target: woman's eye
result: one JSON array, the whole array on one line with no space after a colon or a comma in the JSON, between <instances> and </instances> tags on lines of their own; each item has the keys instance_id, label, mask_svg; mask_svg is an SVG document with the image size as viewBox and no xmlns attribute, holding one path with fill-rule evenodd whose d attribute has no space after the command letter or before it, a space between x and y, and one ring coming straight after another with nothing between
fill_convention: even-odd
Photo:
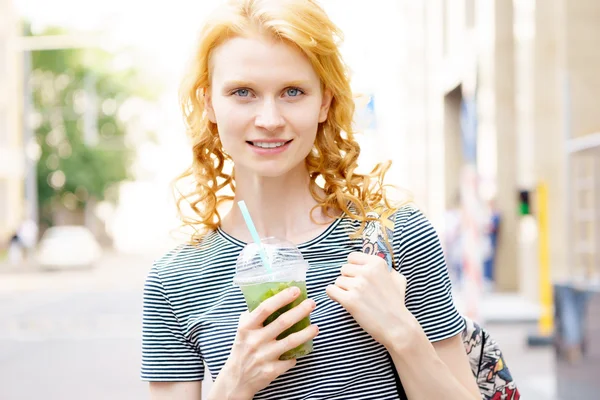
<instances>
[{"instance_id":1,"label":"woman's eye","mask_svg":"<svg viewBox=\"0 0 600 400\"><path fill-rule=\"evenodd\" d=\"M291 97L296 97L304 93L299 89L297 88L289 88L286 90L286 94Z\"/></svg>"},{"instance_id":2,"label":"woman's eye","mask_svg":"<svg viewBox=\"0 0 600 400\"><path fill-rule=\"evenodd\" d=\"M238 96L241 97L248 97L250 93L248 89L238 89L234 91L233 94Z\"/></svg>"}]
</instances>

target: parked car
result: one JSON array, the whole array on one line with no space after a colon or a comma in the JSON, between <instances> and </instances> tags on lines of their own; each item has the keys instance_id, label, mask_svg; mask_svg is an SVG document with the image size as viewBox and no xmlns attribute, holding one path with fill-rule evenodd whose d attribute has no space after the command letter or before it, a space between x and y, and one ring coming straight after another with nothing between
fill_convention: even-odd
<instances>
[{"instance_id":1,"label":"parked car","mask_svg":"<svg viewBox=\"0 0 600 400\"><path fill-rule=\"evenodd\" d=\"M91 268L100 257L102 253L101 247L90 230L83 226L56 226L48 229L43 235L39 243L36 255L36 260L39 265L44 268L54 269L77 268Z\"/></svg>"}]
</instances>

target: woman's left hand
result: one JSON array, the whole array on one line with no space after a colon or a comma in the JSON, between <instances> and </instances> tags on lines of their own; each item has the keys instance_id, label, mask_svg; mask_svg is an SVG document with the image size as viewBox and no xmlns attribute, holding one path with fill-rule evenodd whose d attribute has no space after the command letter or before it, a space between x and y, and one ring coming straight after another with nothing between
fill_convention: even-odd
<instances>
[{"instance_id":1,"label":"woman's left hand","mask_svg":"<svg viewBox=\"0 0 600 400\"><path fill-rule=\"evenodd\" d=\"M351 314L361 327L380 343L389 349L393 346L401 349L410 346L422 330L418 322L405 306L405 297L407 282L405 277L395 270L388 271L387 263L380 257L357 252L352 252L348 258L348 263L342 266L340 275L334 284L327 287L326 291L330 298L340 304Z\"/></svg>"}]
</instances>

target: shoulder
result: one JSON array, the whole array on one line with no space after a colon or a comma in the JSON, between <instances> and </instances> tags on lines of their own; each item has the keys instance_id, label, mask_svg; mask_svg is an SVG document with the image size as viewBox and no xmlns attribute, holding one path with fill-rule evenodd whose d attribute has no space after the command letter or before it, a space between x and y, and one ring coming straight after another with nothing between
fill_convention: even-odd
<instances>
[{"instance_id":1,"label":"shoulder","mask_svg":"<svg viewBox=\"0 0 600 400\"><path fill-rule=\"evenodd\" d=\"M145 292L147 297L154 295L159 295L167 298L168 288L181 279L187 272L188 266L196 263L200 254L193 245L182 244L168 251L153 262L150 270L147 275L145 283Z\"/></svg>"},{"instance_id":2,"label":"shoulder","mask_svg":"<svg viewBox=\"0 0 600 400\"><path fill-rule=\"evenodd\" d=\"M431 223L421 210L413 203L404 205L397 209L394 214L394 238L405 237L423 230L429 230L433 229Z\"/></svg>"},{"instance_id":3,"label":"shoulder","mask_svg":"<svg viewBox=\"0 0 600 400\"><path fill-rule=\"evenodd\" d=\"M227 248L232 245L221 238L219 234L215 232L210 232L205 236L197 244L181 244L168 251L153 262L151 274L158 276L163 282L180 278L185 275L195 274L218 259L226 260L237 256ZM228 254L232 255L229 258Z\"/></svg>"},{"instance_id":4,"label":"shoulder","mask_svg":"<svg viewBox=\"0 0 600 400\"><path fill-rule=\"evenodd\" d=\"M193 262L202 257L202 252L200 246L189 244L181 244L168 251L154 261L154 265L155 269L161 272L167 272L172 269L177 269L189 262Z\"/></svg>"},{"instance_id":5,"label":"shoulder","mask_svg":"<svg viewBox=\"0 0 600 400\"><path fill-rule=\"evenodd\" d=\"M437 259L442 252L438 234L430 221L420 209L415 204L409 204L400 208L396 211L394 220L395 222L393 240L393 246L398 263L402 264L412 259L415 260L428 256L433 257Z\"/></svg>"},{"instance_id":6,"label":"shoulder","mask_svg":"<svg viewBox=\"0 0 600 400\"><path fill-rule=\"evenodd\" d=\"M396 226L400 225L401 226L405 225L412 218L416 216L424 216L416 204L412 203L408 203L403 205L396 210L394 214L395 219L396 223Z\"/></svg>"}]
</instances>

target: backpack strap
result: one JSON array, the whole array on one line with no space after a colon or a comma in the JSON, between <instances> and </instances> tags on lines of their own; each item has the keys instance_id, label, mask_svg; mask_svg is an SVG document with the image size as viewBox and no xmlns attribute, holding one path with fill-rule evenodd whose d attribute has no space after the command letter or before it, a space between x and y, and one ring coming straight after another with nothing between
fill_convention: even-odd
<instances>
[{"instance_id":1,"label":"backpack strap","mask_svg":"<svg viewBox=\"0 0 600 400\"><path fill-rule=\"evenodd\" d=\"M395 210L380 206L368 212L366 216L372 219L367 222L362 234L363 244L363 252L367 254L376 255L386 260L389 268L395 268L392 253L393 239L395 220Z\"/></svg>"},{"instance_id":2,"label":"backpack strap","mask_svg":"<svg viewBox=\"0 0 600 400\"><path fill-rule=\"evenodd\" d=\"M376 255L386 260L389 269L394 268L393 256L391 251L393 240L395 217L395 210L386 209L382 206L367 213L367 217L372 219L366 223L365 228L362 233L363 245L363 252L372 255ZM388 352L388 361L393 372L397 390L400 400L407 400L407 396L404 389L400 378L390 354Z\"/></svg>"}]
</instances>

